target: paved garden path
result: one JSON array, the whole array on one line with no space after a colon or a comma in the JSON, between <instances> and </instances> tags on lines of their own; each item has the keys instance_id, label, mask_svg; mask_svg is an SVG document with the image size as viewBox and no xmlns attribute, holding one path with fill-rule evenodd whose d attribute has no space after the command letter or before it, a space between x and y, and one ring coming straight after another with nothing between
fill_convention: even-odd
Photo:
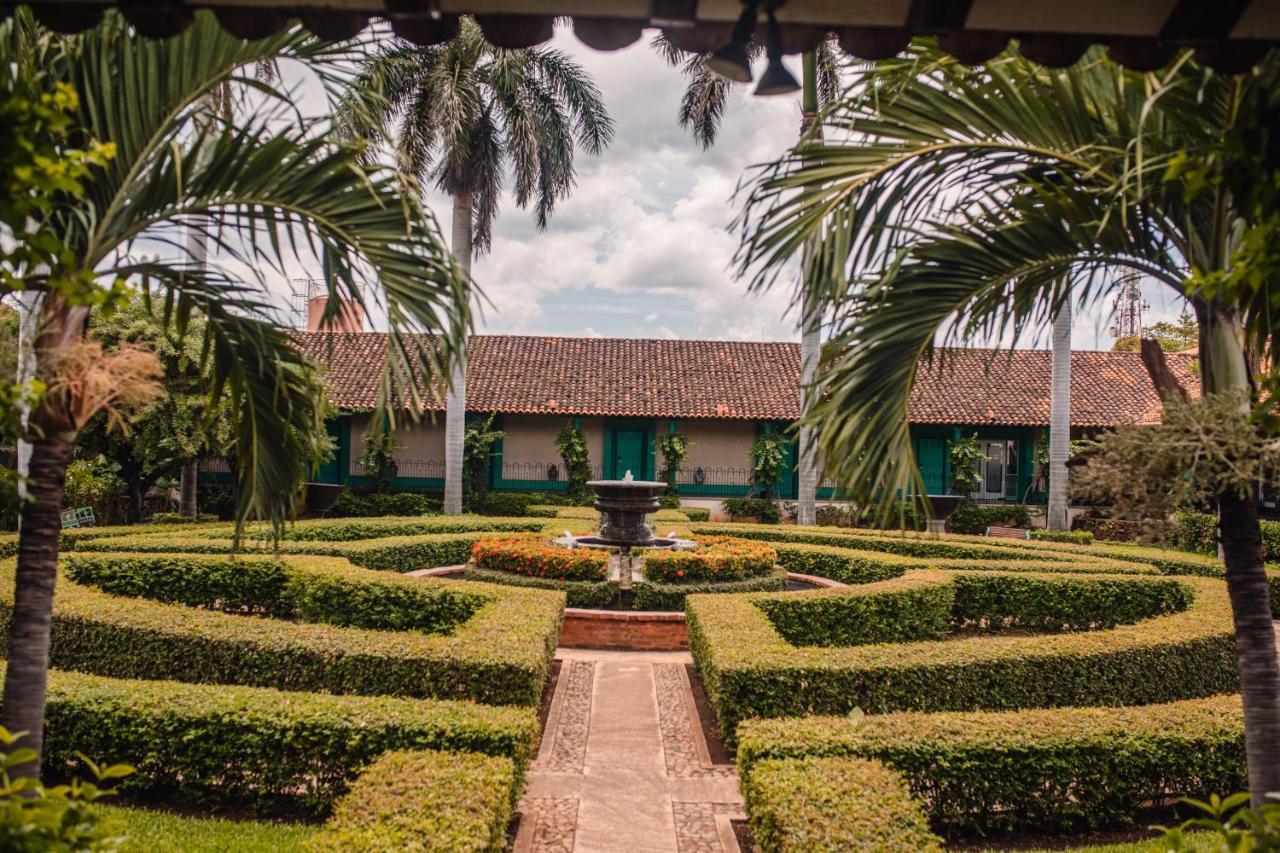
<instances>
[{"instance_id":1,"label":"paved garden path","mask_svg":"<svg viewBox=\"0 0 1280 853\"><path fill-rule=\"evenodd\" d=\"M522 818L515 844L516 853L678 851L684 853L736 853L739 849L729 821L744 818L735 769L731 764L712 764L701 728L685 667L691 660L687 653L618 652L560 649L557 654L561 667L539 753L530 771L525 795L520 805Z\"/></svg>"}]
</instances>

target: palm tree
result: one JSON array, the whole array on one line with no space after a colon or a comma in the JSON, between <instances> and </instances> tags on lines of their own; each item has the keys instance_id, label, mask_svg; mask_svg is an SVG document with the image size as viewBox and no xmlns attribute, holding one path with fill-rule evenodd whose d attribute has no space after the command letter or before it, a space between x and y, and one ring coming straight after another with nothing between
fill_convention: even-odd
<instances>
[{"instance_id":1,"label":"palm tree","mask_svg":"<svg viewBox=\"0 0 1280 853\"><path fill-rule=\"evenodd\" d=\"M85 273L83 293L51 287L56 278L31 271L26 284L44 292L34 344L38 374L50 389L30 413L30 504L24 508L0 725L27 733L27 746L41 749L53 595L59 546L59 512L67 459L79 428L117 391L90 394L83 354L88 303L110 298L120 280L141 283L168 330L181 336L193 310L206 318L203 344L211 376L211 396L236 414L238 517L256 515L280 526L296 509L306 465L316 457L322 432L322 392L306 362L270 320L263 282L240 282L220 265L154 257L157 244L183 253L182 229L196 227L231 260L279 266L291 256L305 263L315 256L324 264L335 313L339 296L363 302L362 286L378 284L391 326L380 403L393 412L418 391L400 378L440 367L466 336L469 294L429 216L389 170L365 170L354 147L333 142L324 124L293 118L290 93L260 80L252 83L261 106L236 121L193 121L205 95L225 81L244 82L243 69L277 56L305 61L337 95L351 48L322 44L297 26L252 43L225 34L210 13L200 12L185 34L165 40L144 39L113 14L99 27L74 38L57 39L17 14L0 31L0 62L38 55L49 85L66 82L79 94L78 125L85 138L115 143L115 157L85 178L83 197L57 199L52 218L73 258L67 267ZM406 343L424 333L441 340L440 352L422 353Z\"/></svg>"},{"instance_id":2,"label":"palm tree","mask_svg":"<svg viewBox=\"0 0 1280 853\"><path fill-rule=\"evenodd\" d=\"M535 205L538 228L544 228L556 202L573 189L575 146L597 156L612 139L613 125L597 87L585 71L560 51L541 47L508 51L488 44L474 19L463 17L456 37L437 47L418 47L397 39L364 61L353 96L343 105L343 122L347 132L374 142L388 142L395 148L404 177L420 191L434 184L452 197L452 249L462 272L470 277L473 254L489 250L493 222L498 212L505 168L512 169L517 206ZM465 350L452 363L446 407L446 458L444 512L461 513L465 417Z\"/></svg>"},{"instance_id":3,"label":"palm tree","mask_svg":"<svg viewBox=\"0 0 1280 853\"><path fill-rule=\"evenodd\" d=\"M872 497L917 484L920 476L911 453L905 408L918 362L938 338L1003 337L1044 324L1072 290L1082 304L1091 304L1114 286L1118 267L1166 284L1190 301L1200 323L1201 386L1206 395L1252 393L1245 343L1280 333L1261 290L1200 287L1198 277L1228 271L1243 228L1223 169L1222 140L1255 116L1280 81L1280 58L1273 54L1251 74L1234 77L1208 73L1186 54L1160 73L1129 73L1094 53L1068 70L1045 70L1014 56L1003 56L979 70L968 69L924 44L904 56L855 73L850 99L829 117L840 142L803 145L758 175L741 218L740 268L756 287L769 287L784 264L816 236L815 283L836 319L835 357L810 420L821 427L822 444L844 482ZM1280 786L1280 674L1255 502L1230 492L1219 496L1227 582L1232 599L1244 709L1250 785L1256 803ZM1186 162L1208 167L1186 173Z\"/></svg>"},{"instance_id":4,"label":"palm tree","mask_svg":"<svg viewBox=\"0 0 1280 853\"><path fill-rule=\"evenodd\" d=\"M1052 326L1051 400L1050 411L1049 458L1049 494L1047 512L1047 527L1051 530L1069 530L1068 513L1069 496L1067 463L1070 453L1071 360L1072 314L1069 298L1065 298L1053 315Z\"/></svg>"},{"instance_id":5,"label":"palm tree","mask_svg":"<svg viewBox=\"0 0 1280 853\"><path fill-rule=\"evenodd\" d=\"M680 126L689 131L703 150L711 147L717 138L729 94L734 83L714 72L708 65L709 53L685 53L659 32L650 43L669 64L680 69L688 80L679 113ZM820 110L836 102L840 94L840 47L834 37L827 37L815 50L804 53L803 61L801 139L812 133L821 139L822 127L817 118ZM807 411L820 360L821 336L821 311L814 300L807 298L807 273L802 271L800 320L801 332L801 412ZM799 432L797 523L813 525L816 521L816 493L818 482L817 451L811 426L802 422ZM747 53L755 60L763 53L762 47L753 41Z\"/></svg>"}]
</instances>

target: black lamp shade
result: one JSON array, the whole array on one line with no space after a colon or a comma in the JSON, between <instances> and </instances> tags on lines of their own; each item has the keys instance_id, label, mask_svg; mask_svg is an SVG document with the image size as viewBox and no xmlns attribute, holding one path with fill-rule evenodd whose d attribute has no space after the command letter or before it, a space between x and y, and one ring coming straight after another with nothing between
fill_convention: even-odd
<instances>
[{"instance_id":1,"label":"black lamp shade","mask_svg":"<svg viewBox=\"0 0 1280 853\"><path fill-rule=\"evenodd\" d=\"M707 66L721 76L732 81L742 83L750 82L752 78L749 55L747 45L734 41L712 54L707 61Z\"/></svg>"},{"instance_id":2,"label":"black lamp shade","mask_svg":"<svg viewBox=\"0 0 1280 853\"><path fill-rule=\"evenodd\" d=\"M783 63L780 56L772 57L754 92L756 96L776 95L793 93L801 88L800 84Z\"/></svg>"}]
</instances>

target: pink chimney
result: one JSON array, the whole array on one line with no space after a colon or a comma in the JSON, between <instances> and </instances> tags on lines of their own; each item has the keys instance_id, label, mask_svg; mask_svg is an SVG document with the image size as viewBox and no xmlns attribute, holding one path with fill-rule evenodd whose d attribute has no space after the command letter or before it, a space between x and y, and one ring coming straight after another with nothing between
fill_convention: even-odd
<instances>
[{"instance_id":1,"label":"pink chimney","mask_svg":"<svg viewBox=\"0 0 1280 853\"><path fill-rule=\"evenodd\" d=\"M340 300L340 308L336 316L330 318L327 325L322 326L322 319L329 299L323 295L307 299L307 331L363 332L365 315L362 306L351 300Z\"/></svg>"}]
</instances>

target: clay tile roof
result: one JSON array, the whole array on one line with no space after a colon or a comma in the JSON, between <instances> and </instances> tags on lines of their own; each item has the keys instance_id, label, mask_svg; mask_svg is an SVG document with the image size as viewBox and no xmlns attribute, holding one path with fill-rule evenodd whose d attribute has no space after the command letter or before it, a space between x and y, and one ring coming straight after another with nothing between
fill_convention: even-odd
<instances>
[{"instance_id":1,"label":"clay tile roof","mask_svg":"<svg viewBox=\"0 0 1280 853\"><path fill-rule=\"evenodd\" d=\"M913 423L948 424L1041 425L1049 423L1050 403L1051 352L1043 350L999 350L950 348L921 363L908 408ZM1138 353L1074 351L1071 362L1071 425L1077 427L1104 427L1127 423L1156 423L1163 409ZM1191 356L1169 354L1168 363L1189 393L1196 394L1200 383L1193 372Z\"/></svg>"},{"instance_id":2,"label":"clay tile roof","mask_svg":"<svg viewBox=\"0 0 1280 853\"><path fill-rule=\"evenodd\" d=\"M792 420L798 416L799 345L793 343L550 337L546 336L476 335L469 340L468 410L482 412L595 416L760 419ZM999 351L975 349L948 349L920 366L909 409L911 422L938 424L1044 425L1049 418L1050 352L1035 350ZM1072 353L1072 426L1097 427L1122 423L1159 421L1161 406L1137 353L1081 352ZM305 353L327 367L325 380L335 404L344 411L374 408L386 339L385 333L293 332L292 337ZM1169 355L1170 364L1190 392L1199 387L1188 356Z\"/></svg>"}]
</instances>

